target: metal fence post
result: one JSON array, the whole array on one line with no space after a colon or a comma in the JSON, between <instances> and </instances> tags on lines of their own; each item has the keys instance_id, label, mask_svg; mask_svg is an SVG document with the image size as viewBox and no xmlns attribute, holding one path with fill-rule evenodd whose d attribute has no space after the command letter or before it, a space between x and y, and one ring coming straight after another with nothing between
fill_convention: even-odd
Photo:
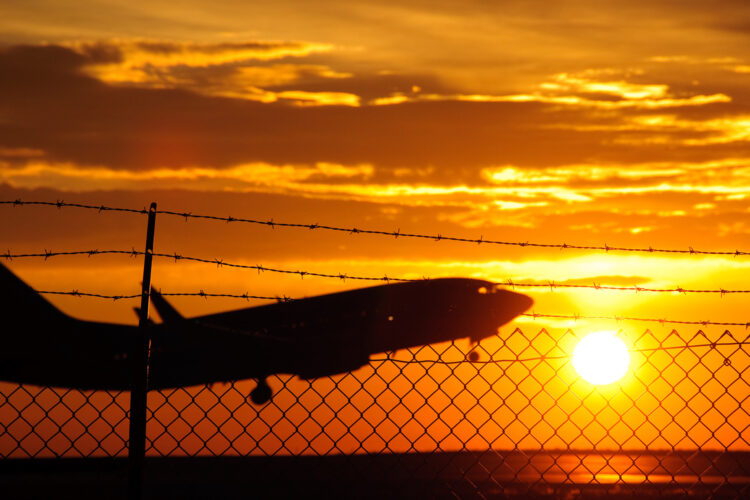
<instances>
[{"instance_id":1,"label":"metal fence post","mask_svg":"<svg viewBox=\"0 0 750 500\"><path fill-rule=\"evenodd\" d=\"M144 257L141 300L138 333L133 340L131 352L131 380L128 461L129 465L128 486L128 498L135 500L142 498L143 484L143 468L145 452L147 401L150 349L151 342L149 328L149 306L151 287L151 275L156 209L155 201L150 207L148 214L148 220L146 246Z\"/></svg>"}]
</instances>

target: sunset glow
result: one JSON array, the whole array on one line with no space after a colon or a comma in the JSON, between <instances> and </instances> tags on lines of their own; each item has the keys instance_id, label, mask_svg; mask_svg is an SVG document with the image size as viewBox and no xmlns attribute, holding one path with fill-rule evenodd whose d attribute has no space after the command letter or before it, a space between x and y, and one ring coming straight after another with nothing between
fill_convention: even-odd
<instances>
[{"instance_id":1,"label":"sunset glow","mask_svg":"<svg viewBox=\"0 0 750 500\"><path fill-rule=\"evenodd\" d=\"M548 448L689 447L721 436L743 451L750 450L746 414L729 406L746 400L750 357L718 340L747 341L750 246L750 17L747 0L717 2L634 0L559 2L454 2L333 0L317 4L298 0L153 2L3 0L0 36L0 201L0 261L35 289L55 292L44 297L67 314L86 320L137 324L136 303L118 297L139 295L143 260L127 252L144 249L145 219L139 210L157 201L153 284L187 317L403 281L453 277L480 279L534 299L530 309L481 338L475 330L455 332L460 341L419 351L433 363L441 355L454 365L424 364L411 353L394 353L409 361L397 366L375 362L344 377L338 406L313 400L327 390L305 392L306 379L294 378L279 400L294 404L296 389L316 412L329 407L370 419L359 427L348 420L334 446L348 452L458 450ZM266 443L260 430L239 453L319 452L313 428L298 442ZM12 204L15 199L129 208L124 211ZM721 412L699 392L716 382L730 388ZM367 401L358 380L408 401ZM599 419L629 418L620 431L596 435ZM412 380L419 380L427 397L406 398ZM386 427L394 434L381 442L374 437ZM329 431L341 421L331 416L322 427ZM684 378L696 366L695 383ZM465 363L470 350L479 360Z\"/></svg>"}]
</instances>

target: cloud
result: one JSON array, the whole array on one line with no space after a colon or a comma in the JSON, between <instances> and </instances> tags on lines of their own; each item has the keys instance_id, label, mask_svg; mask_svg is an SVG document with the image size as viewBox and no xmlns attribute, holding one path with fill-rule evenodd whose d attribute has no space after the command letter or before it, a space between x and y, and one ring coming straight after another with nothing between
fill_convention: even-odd
<instances>
[{"instance_id":1,"label":"cloud","mask_svg":"<svg viewBox=\"0 0 750 500\"><path fill-rule=\"evenodd\" d=\"M409 102L432 101L501 102L538 102L565 106L593 108L607 110L630 109L644 109L648 110L694 106L702 106L710 104L731 102L731 97L722 93L717 93L708 95L696 94L683 97L675 97L667 84L645 84L629 82L624 80L603 80L599 78L593 78L613 71L589 71L576 75L562 73L554 76L553 81L540 83L538 92L523 94L493 95L479 94L457 94L411 93L397 92L388 96L375 98L370 103L374 105L393 105Z\"/></svg>"},{"instance_id":2,"label":"cloud","mask_svg":"<svg viewBox=\"0 0 750 500\"><path fill-rule=\"evenodd\" d=\"M157 41L112 40L95 42L69 42L61 45L83 56L86 62L82 69L83 73L107 84L157 89L170 88L187 90L206 95L246 99L263 102L274 102L281 99L301 105L358 105L358 97L344 92L287 90L276 92L265 88L312 78L333 79L350 77L348 73L337 72L324 65L285 62L269 63L273 61L304 58L313 54L329 52L333 46L318 43L288 42L204 43Z\"/></svg>"},{"instance_id":3,"label":"cloud","mask_svg":"<svg viewBox=\"0 0 750 500\"><path fill-rule=\"evenodd\" d=\"M730 86L733 95L685 88L648 79L646 75L610 69L570 73L548 80L560 86L526 94L491 95L462 93L422 74L378 74L370 68L360 73L339 59L341 70L303 56L238 65L235 60L257 52L280 57L284 50L313 50L305 45L236 44L207 46L165 44L141 46L136 42L120 42L149 57L163 57L162 66L150 64L155 76L161 68L169 68L168 79L161 84L150 83L126 85L103 81L86 72L97 65L118 65L129 57L114 42L67 47L50 45L9 47L0 51L0 90L5 98L0 102L0 146L12 150L43 151L45 163L132 170L198 168L229 168L252 163L311 165L321 162L344 165L368 164L376 168L375 181L390 172L429 171L429 184L477 186L491 180L481 172L496 165L513 165L519 169L573 165L637 165L649 162L688 163L746 156L746 90ZM389 96L396 85L406 101L385 106L371 105L378 95ZM200 54L194 66L171 64L190 50ZM26 165L24 158L6 158L11 165ZM216 65L199 66L219 54ZM657 111L669 107L670 115ZM642 179L628 178L637 185ZM405 176L403 182L418 178Z\"/></svg>"},{"instance_id":4,"label":"cloud","mask_svg":"<svg viewBox=\"0 0 750 500\"><path fill-rule=\"evenodd\" d=\"M128 170L103 167L85 167L69 164L49 164L37 162L31 162L22 167L0 169L0 182L4 181L18 187L28 188L51 187L67 191L91 191L105 189L125 189L140 190L156 188L177 189L190 189L204 191L235 191L244 192L253 191L280 192L295 191L303 193L307 190L319 192L326 182L357 179L364 182L372 176L374 169L369 165L348 166L320 163L311 166L295 165L246 164L223 169L199 167L174 169Z\"/></svg>"},{"instance_id":5,"label":"cloud","mask_svg":"<svg viewBox=\"0 0 750 500\"><path fill-rule=\"evenodd\" d=\"M663 163L624 165L573 165L537 168L510 166L484 169L483 174L489 183L440 182L429 171L385 172L371 164L350 165L320 162L313 164L285 164L249 163L220 168L195 166L178 168L130 169L48 162L30 158L24 165L0 165L0 180L18 188L53 188L73 192L119 189L135 190L170 189L247 193L275 193L321 199L335 199L401 206L461 208L458 212L442 213L437 218L466 227L506 225L533 228L554 215L581 213L588 223L566 222L566 227L596 231L591 223L592 213L606 214L610 220L618 214L638 213L638 218L606 228L608 232L636 234L650 232L665 225L658 217L686 217L685 202L694 216L703 216L709 203L714 213L741 210L750 202L750 162L742 159L689 164L681 163ZM639 207L626 211L626 206Z\"/></svg>"},{"instance_id":6,"label":"cloud","mask_svg":"<svg viewBox=\"0 0 750 500\"><path fill-rule=\"evenodd\" d=\"M44 156L44 151L37 149L20 147L18 148L14 148L4 147L0 146L0 158L29 158L40 157Z\"/></svg>"},{"instance_id":7,"label":"cloud","mask_svg":"<svg viewBox=\"0 0 750 500\"><path fill-rule=\"evenodd\" d=\"M532 186L566 186L570 188L579 188L581 192L594 193L600 189L641 189L648 190L657 187L661 189L688 184L695 184L695 190L703 189L713 185L719 190L725 187L741 187L745 185L744 179L750 165L750 159L740 157L701 162L660 162L624 164L575 164L538 168L509 165L484 168L481 173L483 177L493 184L499 185Z\"/></svg>"},{"instance_id":8,"label":"cloud","mask_svg":"<svg viewBox=\"0 0 750 500\"><path fill-rule=\"evenodd\" d=\"M330 51L333 47L329 44L301 42L268 42L210 43L182 42L159 40L138 40L127 39L95 42L79 41L65 42L61 45L87 57L94 67L117 66L123 70L140 71L148 67L172 67L177 66L204 67L251 61L266 61L291 57L301 57L318 52ZM123 81L112 74L114 79L104 81ZM98 75L110 74L102 69L103 73L93 72Z\"/></svg>"}]
</instances>

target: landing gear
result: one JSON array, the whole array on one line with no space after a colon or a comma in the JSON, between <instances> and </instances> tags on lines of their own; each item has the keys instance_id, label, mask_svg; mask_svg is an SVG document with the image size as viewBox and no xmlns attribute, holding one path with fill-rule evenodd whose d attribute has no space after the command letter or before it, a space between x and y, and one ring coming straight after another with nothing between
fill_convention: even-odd
<instances>
[{"instance_id":1,"label":"landing gear","mask_svg":"<svg viewBox=\"0 0 750 500\"><path fill-rule=\"evenodd\" d=\"M469 338L470 345L469 346L469 350L466 355L466 360L470 362L476 362L480 360L480 355L477 350L479 343L479 339Z\"/></svg>"},{"instance_id":2,"label":"landing gear","mask_svg":"<svg viewBox=\"0 0 750 500\"><path fill-rule=\"evenodd\" d=\"M270 387L264 378L258 380L257 386L252 390L250 394L250 398L253 403L257 405L264 405L271 399L272 395L272 391Z\"/></svg>"}]
</instances>

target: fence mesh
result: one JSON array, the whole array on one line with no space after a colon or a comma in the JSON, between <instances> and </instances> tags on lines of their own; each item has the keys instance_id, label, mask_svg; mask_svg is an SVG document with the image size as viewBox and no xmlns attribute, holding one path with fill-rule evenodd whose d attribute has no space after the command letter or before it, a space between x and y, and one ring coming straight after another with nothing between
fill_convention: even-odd
<instances>
[{"instance_id":1,"label":"fence mesh","mask_svg":"<svg viewBox=\"0 0 750 500\"><path fill-rule=\"evenodd\" d=\"M636 318L597 318L654 324L654 329L625 328L616 334L630 346L629 372L617 383L595 387L579 377L571 362L573 350L586 331L507 328L475 347L461 340L372 356L368 364L352 372L307 381L285 374L268 378L274 397L262 407L249 402L256 381L241 381L149 392L146 453L160 463L181 457L195 457L182 465L179 482L198 467L230 467L225 458L243 458L238 474L280 484L294 461L301 486L297 496L311 496L305 488L333 470L346 481L372 486L382 482L413 488L411 498L434 496L434 485L443 485L440 494L454 498L553 495L566 499L587 488L612 496L635 495L654 485L662 497L750 498L750 416L748 412L750 351L749 323L677 320L684 332L666 328L667 320ZM128 455L129 392L85 391L0 382L0 457L5 470L19 470L40 458L124 457ZM674 255L747 256L747 251L619 247L509 241L311 224L159 211L164 216L296 229L486 245ZM740 294L750 290L664 288L556 283L518 283L508 280L505 286L596 289L662 293ZM155 256L290 275L389 282L402 279L268 268L174 254ZM144 215L149 210L47 201L0 200L0 205L15 207L31 205ZM4 259L107 254L144 255L134 250L97 250L0 254ZM51 290L43 293L118 299L141 297ZM0 492L19 491L28 485L12 484L0 473ZM201 292L164 294L177 295L265 298L242 294L214 294ZM587 317L530 313L535 318L583 318ZM222 496L215 481L205 496ZM223 461L210 465L201 458L220 457ZM468 355L472 348L480 355L477 360ZM734 333L717 327L734 327Z\"/></svg>"},{"instance_id":2,"label":"fence mesh","mask_svg":"<svg viewBox=\"0 0 750 500\"><path fill-rule=\"evenodd\" d=\"M374 356L366 367L346 374L307 381L283 374L268 379L275 395L265 406L253 406L248 397L256 382L246 381L150 392L148 397L147 456L325 456L384 455L424 457L445 451L446 462L438 466L425 460L407 470L439 479L456 474L475 491L490 485L497 491L522 488L551 491L571 485L591 485L618 493L647 484L663 484L686 494L700 488L711 494L742 498L750 494L750 416L748 412L750 351L747 334L735 335L728 331L683 333L673 330L620 331L617 335L631 345L631 361L627 375L615 384L594 387L578 376L569 359L580 336L574 331L541 331L531 335L519 329L505 329L496 337L484 340L477 348L479 360L467 361L468 342L462 340ZM82 391L2 383L0 387L0 458L123 456L127 455L128 392ZM466 496L456 487L455 496Z\"/></svg>"}]
</instances>

